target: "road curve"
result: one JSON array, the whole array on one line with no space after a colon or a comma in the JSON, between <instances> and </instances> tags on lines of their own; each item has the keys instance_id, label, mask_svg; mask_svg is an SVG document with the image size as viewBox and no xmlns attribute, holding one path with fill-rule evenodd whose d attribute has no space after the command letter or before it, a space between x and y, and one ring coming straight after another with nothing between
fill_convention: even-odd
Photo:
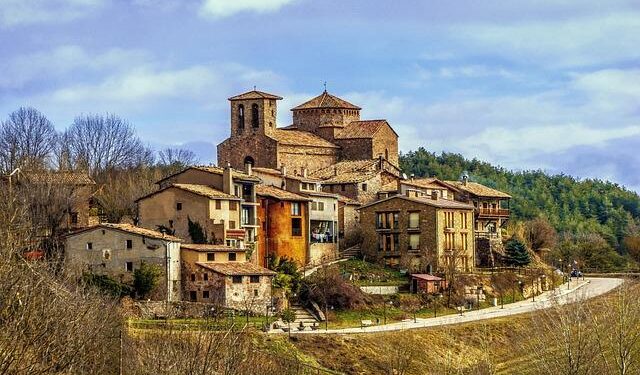
<instances>
[{"instance_id":1,"label":"road curve","mask_svg":"<svg viewBox=\"0 0 640 375\"><path fill-rule=\"evenodd\" d=\"M500 306L465 312L461 315L450 315L434 318L418 318L416 322L410 319L400 322L361 328L353 328L307 331L298 331L292 330L292 334L358 334L382 332L396 331L429 327L470 322L525 313L547 308L555 304L561 305L595 297L607 293L622 284L623 280L618 278L588 278L583 281L572 281L570 285L564 284L554 290L543 293L536 297L535 303L530 299L506 305L502 309ZM284 333L280 330L274 330L270 333Z\"/></svg>"}]
</instances>

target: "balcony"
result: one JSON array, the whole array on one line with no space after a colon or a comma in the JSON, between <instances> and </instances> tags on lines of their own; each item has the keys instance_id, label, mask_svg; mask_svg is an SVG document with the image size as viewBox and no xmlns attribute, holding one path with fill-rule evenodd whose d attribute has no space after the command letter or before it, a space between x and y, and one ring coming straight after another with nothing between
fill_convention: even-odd
<instances>
[{"instance_id":1,"label":"balcony","mask_svg":"<svg viewBox=\"0 0 640 375\"><path fill-rule=\"evenodd\" d=\"M508 209L496 208L479 208L478 211L478 216L481 217L509 217L510 215L510 210Z\"/></svg>"}]
</instances>

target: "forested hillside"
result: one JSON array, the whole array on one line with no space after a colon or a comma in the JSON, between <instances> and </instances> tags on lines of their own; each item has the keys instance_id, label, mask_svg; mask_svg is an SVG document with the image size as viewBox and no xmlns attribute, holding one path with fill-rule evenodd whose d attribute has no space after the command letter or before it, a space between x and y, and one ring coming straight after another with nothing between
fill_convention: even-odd
<instances>
[{"instance_id":1,"label":"forested hillside","mask_svg":"<svg viewBox=\"0 0 640 375\"><path fill-rule=\"evenodd\" d=\"M620 253L626 253L625 238L637 235L637 225L640 221L640 198L637 194L617 184L605 181L588 179L581 180L565 175L549 175L540 170L534 171L513 172L475 159L469 160L458 154L450 153L435 154L422 149L401 155L400 163L403 171L418 176L432 176L448 180L460 178L463 173L468 173L471 181L475 181L511 194L513 198L511 202L512 219L518 221L532 220L541 216L546 217L553 227L561 233L582 234L598 234Z\"/></svg>"}]
</instances>

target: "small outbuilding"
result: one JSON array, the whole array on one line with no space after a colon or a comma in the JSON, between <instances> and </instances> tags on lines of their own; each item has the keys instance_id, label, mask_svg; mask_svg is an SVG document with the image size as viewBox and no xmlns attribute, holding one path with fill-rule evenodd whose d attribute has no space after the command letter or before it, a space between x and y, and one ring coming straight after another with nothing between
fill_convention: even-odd
<instances>
[{"instance_id":1,"label":"small outbuilding","mask_svg":"<svg viewBox=\"0 0 640 375\"><path fill-rule=\"evenodd\" d=\"M414 293L435 294L440 292L446 288L446 280L440 277L428 274L411 274L411 292Z\"/></svg>"}]
</instances>

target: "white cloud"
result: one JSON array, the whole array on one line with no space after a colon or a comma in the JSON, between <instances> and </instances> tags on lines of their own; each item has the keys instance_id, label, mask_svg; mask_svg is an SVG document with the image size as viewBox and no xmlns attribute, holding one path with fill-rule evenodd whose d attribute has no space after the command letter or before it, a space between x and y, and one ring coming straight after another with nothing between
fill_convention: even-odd
<instances>
[{"instance_id":1,"label":"white cloud","mask_svg":"<svg viewBox=\"0 0 640 375\"><path fill-rule=\"evenodd\" d=\"M230 16L242 12L258 12L262 13L267 12L273 12L278 10L282 7L297 1L295 0L205 0L200 10L200 14L204 16L208 16L216 18L221 18Z\"/></svg>"},{"instance_id":2,"label":"white cloud","mask_svg":"<svg viewBox=\"0 0 640 375\"><path fill-rule=\"evenodd\" d=\"M123 69L128 66L139 64L147 59L148 55L144 51L115 48L99 53L91 53L76 45L65 45L57 47L52 50L17 56L10 60L0 61L0 69L3 73L0 77L0 88L19 88L32 81L40 81L45 77L49 79L79 71L96 71L112 69Z\"/></svg>"},{"instance_id":3,"label":"white cloud","mask_svg":"<svg viewBox=\"0 0 640 375\"><path fill-rule=\"evenodd\" d=\"M640 42L640 18L637 12L630 11L623 13L617 13L550 21L533 21L516 23L490 24L475 24L453 27L450 35L465 44L469 52L478 54L500 56L528 64L542 64L546 67L589 66L636 59L640 57L640 50L636 47Z\"/></svg>"},{"instance_id":4,"label":"white cloud","mask_svg":"<svg viewBox=\"0 0 640 375\"><path fill-rule=\"evenodd\" d=\"M0 0L0 25L6 27L43 23L60 23L83 17L100 8L105 4L106 0Z\"/></svg>"}]
</instances>

